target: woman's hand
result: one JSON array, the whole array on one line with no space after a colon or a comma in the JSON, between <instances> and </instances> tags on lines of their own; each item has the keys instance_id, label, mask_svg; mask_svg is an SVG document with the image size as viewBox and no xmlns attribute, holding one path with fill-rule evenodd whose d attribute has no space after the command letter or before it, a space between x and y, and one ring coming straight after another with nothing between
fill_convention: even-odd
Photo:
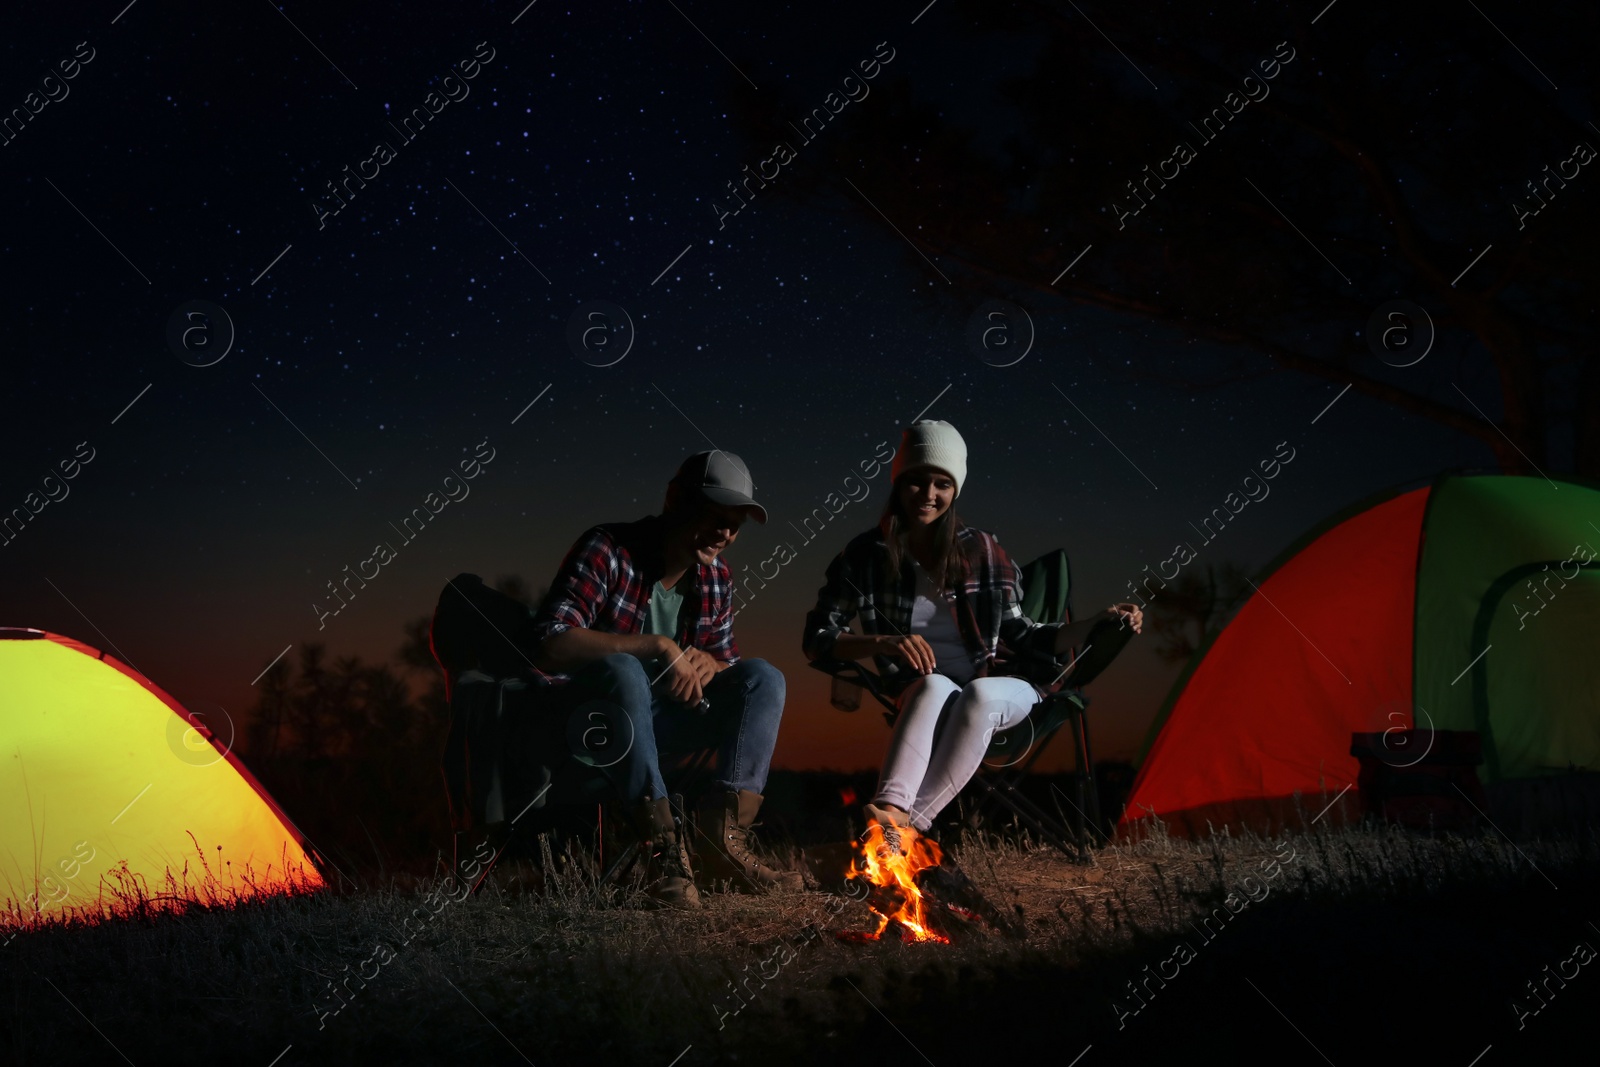
<instances>
[{"instance_id":1,"label":"woman's hand","mask_svg":"<svg viewBox=\"0 0 1600 1067\"><path fill-rule=\"evenodd\" d=\"M937 666L935 654L926 641L919 635L879 635L877 639L882 654L902 659L914 670L921 674L932 674Z\"/></svg>"},{"instance_id":2,"label":"woman's hand","mask_svg":"<svg viewBox=\"0 0 1600 1067\"><path fill-rule=\"evenodd\" d=\"M1119 603L1111 606L1106 612L1105 617L1120 624L1129 626L1135 634L1142 632L1142 610L1134 603Z\"/></svg>"}]
</instances>

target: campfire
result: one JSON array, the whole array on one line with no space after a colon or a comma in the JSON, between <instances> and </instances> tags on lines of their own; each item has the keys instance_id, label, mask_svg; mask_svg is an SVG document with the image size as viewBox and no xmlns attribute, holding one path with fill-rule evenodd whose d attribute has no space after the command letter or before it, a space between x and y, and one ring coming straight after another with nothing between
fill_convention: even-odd
<instances>
[{"instance_id":1,"label":"campfire","mask_svg":"<svg viewBox=\"0 0 1600 1067\"><path fill-rule=\"evenodd\" d=\"M899 828L905 855L886 855L881 862L879 854L884 838L882 826L871 820L847 876L865 880L872 888L867 904L879 922L876 930L841 932L840 937L847 940L868 941L879 940L892 925L899 928L901 940L906 943L923 942L949 943L949 939L931 927L928 921L926 899L915 881L919 871L940 866L943 856L938 844L909 827Z\"/></svg>"}]
</instances>

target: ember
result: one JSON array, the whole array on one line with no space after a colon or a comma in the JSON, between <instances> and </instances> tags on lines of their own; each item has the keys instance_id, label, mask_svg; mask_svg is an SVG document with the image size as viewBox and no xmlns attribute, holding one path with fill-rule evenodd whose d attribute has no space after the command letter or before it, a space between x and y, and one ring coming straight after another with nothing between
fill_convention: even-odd
<instances>
[{"instance_id":1,"label":"ember","mask_svg":"<svg viewBox=\"0 0 1600 1067\"><path fill-rule=\"evenodd\" d=\"M883 828L873 819L859 846L859 855L852 862L848 877L864 879L873 889L866 903L879 921L877 929L870 932L842 932L841 939L856 941L879 940L892 924L898 925L902 942L928 942L949 943L949 939L929 926L924 897L916 882L916 875L925 869L938 867L943 857L939 845L908 826L898 828L903 850L900 855L885 849Z\"/></svg>"}]
</instances>

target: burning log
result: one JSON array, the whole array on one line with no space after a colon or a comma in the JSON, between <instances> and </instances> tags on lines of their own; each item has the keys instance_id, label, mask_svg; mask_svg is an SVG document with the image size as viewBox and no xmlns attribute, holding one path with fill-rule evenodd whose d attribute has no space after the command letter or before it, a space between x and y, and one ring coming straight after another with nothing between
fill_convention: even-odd
<instances>
[{"instance_id":1,"label":"burning log","mask_svg":"<svg viewBox=\"0 0 1600 1067\"><path fill-rule=\"evenodd\" d=\"M835 935L841 940L860 943L880 940L895 932L903 943L931 942L949 945L952 933L998 933L1016 939L1026 938L1026 927L1019 908L1014 916L995 908L946 856L936 842L910 827L894 827L901 844L901 852L886 848L884 827L871 820L861 841L852 842L853 858L846 878L865 889L865 901L878 923L872 931L840 931Z\"/></svg>"},{"instance_id":2,"label":"burning log","mask_svg":"<svg viewBox=\"0 0 1600 1067\"><path fill-rule=\"evenodd\" d=\"M892 925L897 927L901 940L908 943L925 942L949 943L949 939L930 924L927 902L917 882L917 875L926 869L939 867L944 856L938 844L910 827L896 827L902 849L897 850L886 847L884 829L876 820L870 820L848 874L848 878L860 878L872 888L866 903L879 922L874 931L846 931L839 934L841 939L855 941L879 941Z\"/></svg>"}]
</instances>

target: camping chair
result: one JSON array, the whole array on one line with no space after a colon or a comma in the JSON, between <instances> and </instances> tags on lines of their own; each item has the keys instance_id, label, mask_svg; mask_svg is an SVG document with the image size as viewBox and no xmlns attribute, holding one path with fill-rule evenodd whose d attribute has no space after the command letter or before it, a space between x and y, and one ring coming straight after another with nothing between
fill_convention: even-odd
<instances>
[{"instance_id":1,"label":"camping chair","mask_svg":"<svg viewBox=\"0 0 1600 1067\"><path fill-rule=\"evenodd\" d=\"M547 708L538 707L542 689L531 680L532 615L525 605L483 583L477 575L464 573L449 581L441 594L430 628L430 647L445 676L451 724L441 761L452 825L452 876L461 881L470 835L488 841L494 852L472 881L470 891L477 893L520 829L527 837L555 825L558 807L593 803L601 813L597 826L603 843L603 804L616 798L594 754L564 746L544 746L535 755L533 742L551 740L527 736L523 730L548 723ZM712 749L705 748L662 770L675 780L672 800L676 815L683 821L682 788L707 773ZM626 847L600 875L598 886L625 876L640 852L637 841Z\"/></svg>"},{"instance_id":2,"label":"camping chair","mask_svg":"<svg viewBox=\"0 0 1600 1067\"><path fill-rule=\"evenodd\" d=\"M1005 649L1005 662L1012 665L1031 660L1061 670L1061 687L1043 697L1019 724L996 733L972 782L982 794L979 811L993 805L1010 812L1023 826L1076 861L1086 861L1089 847L1104 840L1086 713L1089 702L1080 689L1105 669L1132 637L1131 629L1109 620L1095 627L1086 639L1084 652L1074 661L1063 661L1022 650ZM1075 746L1075 799L1067 798L1073 813L1051 815L1021 793L1020 785L1056 733L1069 724ZM1070 567L1066 551L1057 549L1022 567L1023 612L1038 623L1070 622ZM880 677L857 660L816 660L810 665L834 677L831 701L839 710L852 711L859 707L859 689L865 689L885 707L884 718L892 728L899 713L893 700L884 694ZM1011 759L1020 751L1027 756Z\"/></svg>"}]
</instances>

